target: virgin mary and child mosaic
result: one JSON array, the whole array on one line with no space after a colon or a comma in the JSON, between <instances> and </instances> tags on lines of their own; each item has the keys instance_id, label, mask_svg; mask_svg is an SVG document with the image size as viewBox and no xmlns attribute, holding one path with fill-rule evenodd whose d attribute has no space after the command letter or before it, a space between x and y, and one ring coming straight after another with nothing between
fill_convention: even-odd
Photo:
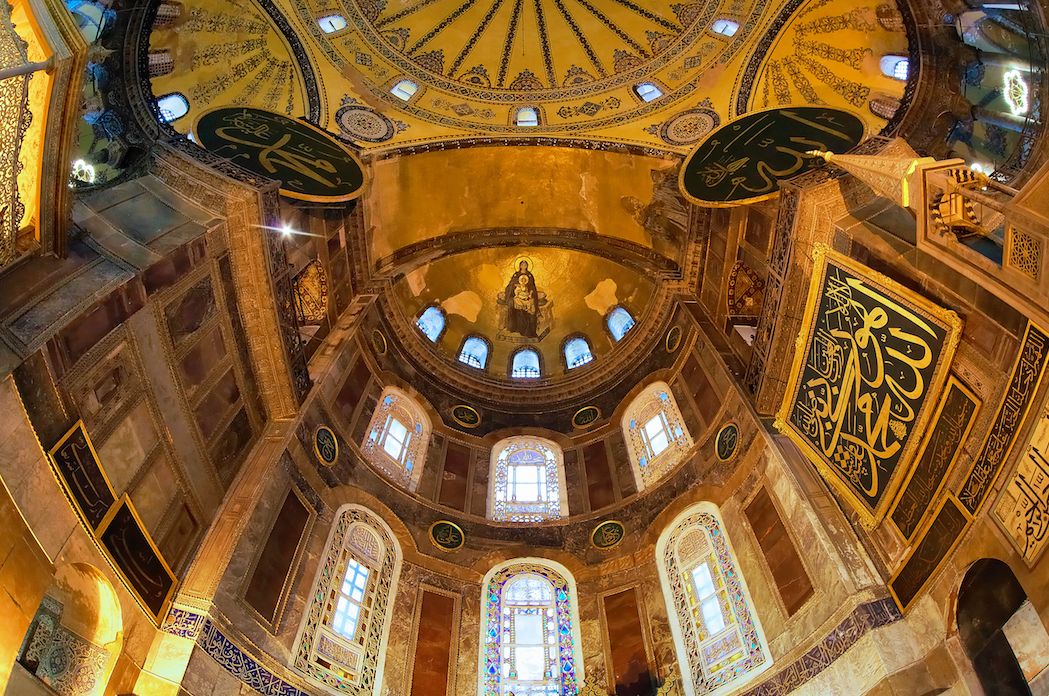
<instances>
[{"instance_id":1,"label":"virgin mary and child mosaic","mask_svg":"<svg viewBox=\"0 0 1049 696\"><path fill-rule=\"evenodd\" d=\"M499 314L499 339L523 343L532 340L541 340L550 332L552 315L552 302L545 293L538 289L532 270L532 263L527 259L519 259L516 267L503 291L496 297Z\"/></svg>"}]
</instances>

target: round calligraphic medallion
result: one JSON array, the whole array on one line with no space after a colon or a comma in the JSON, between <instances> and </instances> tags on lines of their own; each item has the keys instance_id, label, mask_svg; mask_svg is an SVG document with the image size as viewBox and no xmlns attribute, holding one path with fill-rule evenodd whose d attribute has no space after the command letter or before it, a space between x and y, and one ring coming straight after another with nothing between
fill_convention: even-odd
<instances>
[{"instance_id":1,"label":"round calligraphic medallion","mask_svg":"<svg viewBox=\"0 0 1049 696\"><path fill-rule=\"evenodd\" d=\"M339 447L337 438L331 428L322 425L317 428L314 434L313 445L315 454L320 462L324 465L329 467L334 465L337 461L339 452Z\"/></svg>"},{"instance_id":2,"label":"round calligraphic medallion","mask_svg":"<svg viewBox=\"0 0 1049 696\"><path fill-rule=\"evenodd\" d=\"M687 146L695 143L720 124L720 118L717 113L709 109L699 108L682 112L671 117L660 127L660 136L666 143L676 146Z\"/></svg>"},{"instance_id":3,"label":"round calligraphic medallion","mask_svg":"<svg viewBox=\"0 0 1049 696\"><path fill-rule=\"evenodd\" d=\"M666 352L671 353L675 352L680 346L683 332L680 326L673 326L668 332L665 339L665 346Z\"/></svg>"},{"instance_id":4,"label":"round calligraphic medallion","mask_svg":"<svg viewBox=\"0 0 1049 696\"><path fill-rule=\"evenodd\" d=\"M739 440L739 431L737 425L733 423L732 422L720 429L715 438L715 446L716 456L722 461L726 461L732 457L736 451Z\"/></svg>"},{"instance_id":5,"label":"round calligraphic medallion","mask_svg":"<svg viewBox=\"0 0 1049 696\"><path fill-rule=\"evenodd\" d=\"M431 525L429 529L430 540L436 547L445 551L454 551L462 548L465 542L465 535L462 529L454 523L446 520L438 520Z\"/></svg>"},{"instance_id":6,"label":"round calligraphic medallion","mask_svg":"<svg viewBox=\"0 0 1049 696\"><path fill-rule=\"evenodd\" d=\"M580 429L587 428L595 422L600 419L602 414L600 410L597 406L590 405L582 408L575 412L572 419L572 424L575 428Z\"/></svg>"},{"instance_id":7,"label":"round calligraphic medallion","mask_svg":"<svg viewBox=\"0 0 1049 696\"><path fill-rule=\"evenodd\" d=\"M338 109L336 113L336 121L343 135L351 139L369 142L383 142L392 138L396 132L396 128L391 120L385 116L367 107L358 105L347 105Z\"/></svg>"},{"instance_id":8,"label":"round calligraphic medallion","mask_svg":"<svg viewBox=\"0 0 1049 696\"><path fill-rule=\"evenodd\" d=\"M479 426L481 421L480 415L473 407L463 404L459 404L452 407L451 412L451 416L454 422L462 427L471 429Z\"/></svg>"},{"instance_id":9,"label":"round calligraphic medallion","mask_svg":"<svg viewBox=\"0 0 1049 696\"><path fill-rule=\"evenodd\" d=\"M213 154L223 158L256 175L280 181L280 193L290 198L320 203L339 203L359 197L363 192L365 181L364 169L356 155L328 133L302 120L296 120L280 114L249 107L222 107L206 111L197 120L193 130L197 143Z\"/></svg>"},{"instance_id":10,"label":"round calligraphic medallion","mask_svg":"<svg viewBox=\"0 0 1049 696\"><path fill-rule=\"evenodd\" d=\"M625 534L625 529L622 523L613 520L609 520L601 523L595 527L591 534L591 542L594 547L603 550L607 550L613 548L623 541Z\"/></svg>"},{"instance_id":11,"label":"round calligraphic medallion","mask_svg":"<svg viewBox=\"0 0 1049 696\"><path fill-rule=\"evenodd\" d=\"M862 119L846 111L825 107L782 107L749 113L722 126L707 136L688 156L680 171L679 186L684 195L695 204L711 207L730 207L765 200L778 195L779 181L805 172L822 162L821 158L806 154L813 150L828 151L838 154L846 152L863 140L865 128Z\"/></svg>"},{"instance_id":12,"label":"round calligraphic medallion","mask_svg":"<svg viewBox=\"0 0 1049 696\"><path fill-rule=\"evenodd\" d=\"M387 352L388 346L385 336L379 330L373 330L371 336L373 346L377 354L383 355Z\"/></svg>"}]
</instances>

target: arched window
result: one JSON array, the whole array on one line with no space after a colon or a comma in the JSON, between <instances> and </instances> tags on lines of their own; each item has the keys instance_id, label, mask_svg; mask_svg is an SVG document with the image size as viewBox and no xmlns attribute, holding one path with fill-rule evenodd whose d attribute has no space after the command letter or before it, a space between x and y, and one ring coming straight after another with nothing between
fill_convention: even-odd
<instances>
[{"instance_id":1,"label":"arched window","mask_svg":"<svg viewBox=\"0 0 1049 696\"><path fill-rule=\"evenodd\" d=\"M735 35L739 28L739 24L732 20L722 18L714 21L711 28L713 32L727 37L731 37Z\"/></svg>"},{"instance_id":2,"label":"arched window","mask_svg":"<svg viewBox=\"0 0 1049 696\"><path fill-rule=\"evenodd\" d=\"M527 378L532 379L541 377L541 366L539 354L536 350L529 348L521 348L513 354L511 365L511 377L518 378Z\"/></svg>"},{"instance_id":3,"label":"arched window","mask_svg":"<svg viewBox=\"0 0 1049 696\"><path fill-rule=\"evenodd\" d=\"M493 446L489 478L488 518L496 521L535 522L558 519L567 515L566 489L562 449L553 442L542 438L526 436L504 439Z\"/></svg>"},{"instance_id":4,"label":"arched window","mask_svg":"<svg viewBox=\"0 0 1049 696\"><path fill-rule=\"evenodd\" d=\"M404 101L409 101L415 95L418 90L418 85L410 80L402 79L393 86L390 91L394 96Z\"/></svg>"},{"instance_id":5,"label":"arched window","mask_svg":"<svg viewBox=\"0 0 1049 696\"><path fill-rule=\"evenodd\" d=\"M885 55L880 60L880 69L885 76L902 81L907 81L909 72L909 61L907 57L898 55Z\"/></svg>"},{"instance_id":6,"label":"arched window","mask_svg":"<svg viewBox=\"0 0 1049 696\"><path fill-rule=\"evenodd\" d=\"M431 342L437 342L445 329L446 321L445 312L435 305L431 305L424 309L416 320L416 325Z\"/></svg>"},{"instance_id":7,"label":"arched window","mask_svg":"<svg viewBox=\"0 0 1049 696\"><path fill-rule=\"evenodd\" d=\"M563 353L567 369L572 369L584 365L593 361L594 357L590 345L585 337L581 336L577 336L567 339L563 346Z\"/></svg>"},{"instance_id":8,"label":"arched window","mask_svg":"<svg viewBox=\"0 0 1049 696\"><path fill-rule=\"evenodd\" d=\"M294 647L294 668L307 678L323 687L358 696L377 694L385 655L384 647L389 633L391 600L395 595L401 560L401 552L390 529L383 521L366 509L357 505L345 505L337 512L325 551L322 557Z\"/></svg>"},{"instance_id":9,"label":"arched window","mask_svg":"<svg viewBox=\"0 0 1049 696\"><path fill-rule=\"evenodd\" d=\"M670 388L665 382L655 382L638 395L631 403L622 418L622 426L635 476L638 490L642 490L659 479L678 464L692 444L692 439L684 424Z\"/></svg>"},{"instance_id":10,"label":"arched window","mask_svg":"<svg viewBox=\"0 0 1049 696\"><path fill-rule=\"evenodd\" d=\"M661 534L656 546L656 558L686 694L690 696L704 696L736 689L770 667L772 659L751 598L724 529L717 507L709 503L701 503L686 510Z\"/></svg>"},{"instance_id":11,"label":"arched window","mask_svg":"<svg viewBox=\"0 0 1049 696\"><path fill-rule=\"evenodd\" d=\"M365 457L391 479L414 491L419 482L431 431L431 423L424 410L403 391L395 387L388 387L382 392L361 449Z\"/></svg>"},{"instance_id":12,"label":"arched window","mask_svg":"<svg viewBox=\"0 0 1049 696\"><path fill-rule=\"evenodd\" d=\"M160 50L158 51L149 51L147 57L147 64L148 74L150 78L162 76L171 73L174 67L174 60L169 50Z\"/></svg>"},{"instance_id":13,"label":"arched window","mask_svg":"<svg viewBox=\"0 0 1049 696\"><path fill-rule=\"evenodd\" d=\"M559 564L544 559L524 558L503 563L490 570L483 582L479 663L479 695L484 696L548 696L575 695L582 686L584 668L582 657L575 583L569 571Z\"/></svg>"},{"instance_id":14,"label":"arched window","mask_svg":"<svg viewBox=\"0 0 1049 696\"><path fill-rule=\"evenodd\" d=\"M328 14L317 19L318 24L324 33L335 33L347 27L347 21L342 15L336 14Z\"/></svg>"},{"instance_id":15,"label":"arched window","mask_svg":"<svg viewBox=\"0 0 1049 696\"><path fill-rule=\"evenodd\" d=\"M174 122L188 113L190 107L188 101L184 95L178 92L173 92L164 95L156 99L161 121L168 123Z\"/></svg>"},{"instance_id":16,"label":"arched window","mask_svg":"<svg viewBox=\"0 0 1049 696\"><path fill-rule=\"evenodd\" d=\"M489 345L486 340L478 336L468 336L464 341L458 357L459 361L470 366L482 369L486 368L489 350Z\"/></svg>"},{"instance_id":17,"label":"arched window","mask_svg":"<svg viewBox=\"0 0 1049 696\"><path fill-rule=\"evenodd\" d=\"M652 83L648 82L644 82L634 86L635 93L645 102L651 102L663 96L663 93L661 89Z\"/></svg>"},{"instance_id":18,"label":"arched window","mask_svg":"<svg viewBox=\"0 0 1049 696\"><path fill-rule=\"evenodd\" d=\"M520 127L534 127L539 125L539 117L537 109L533 107L520 107L515 114L515 124Z\"/></svg>"},{"instance_id":19,"label":"arched window","mask_svg":"<svg viewBox=\"0 0 1049 696\"><path fill-rule=\"evenodd\" d=\"M617 342L622 339L629 330L635 325L635 321L631 314L623 306L616 306L610 311L606 317L606 325L613 338Z\"/></svg>"}]
</instances>

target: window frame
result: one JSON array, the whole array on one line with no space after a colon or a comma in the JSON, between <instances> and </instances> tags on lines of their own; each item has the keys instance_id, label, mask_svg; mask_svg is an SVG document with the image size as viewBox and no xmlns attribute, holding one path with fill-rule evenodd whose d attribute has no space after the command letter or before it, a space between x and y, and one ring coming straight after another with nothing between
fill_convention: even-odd
<instances>
[{"instance_id":1,"label":"window frame","mask_svg":"<svg viewBox=\"0 0 1049 696\"><path fill-rule=\"evenodd\" d=\"M631 399L620 420L620 426L626 445L637 488L639 492L656 484L680 465L695 444L681 411L673 390L667 382L656 381L647 385ZM656 417L661 418L661 423L669 444L654 455L646 427ZM660 397L661 392L666 394L666 400ZM640 462L643 456L646 463Z\"/></svg>"},{"instance_id":2,"label":"window frame","mask_svg":"<svg viewBox=\"0 0 1049 696\"><path fill-rule=\"evenodd\" d=\"M536 105L525 104L513 107L510 116L511 125L517 128L521 128L530 129L542 127L544 124L544 115L540 107ZM520 113L525 110L530 110L534 113L536 121L534 124L520 124L519 119Z\"/></svg>"},{"instance_id":3,"label":"window frame","mask_svg":"<svg viewBox=\"0 0 1049 696\"><path fill-rule=\"evenodd\" d=\"M580 332L567 335L561 342L559 351L563 368L567 372L582 368L597 362L597 356L594 351L593 346L587 335ZM570 365L566 351L568 344L581 339L586 344L590 359L585 362L575 366Z\"/></svg>"},{"instance_id":4,"label":"window frame","mask_svg":"<svg viewBox=\"0 0 1049 696\"><path fill-rule=\"evenodd\" d=\"M177 91L173 91L154 98L157 109L158 119L161 123L168 124L172 124L188 115L192 107L187 97L181 92ZM169 119L164 118L163 113L164 109L161 105L162 101L169 98L173 98L180 99L186 110L176 117Z\"/></svg>"},{"instance_id":5,"label":"window frame","mask_svg":"<svg viewBox=\"0 0 1049 696\"><path fill-rule=\"evenodd\" d=\"M722 37L726 39L732 39L737 35L741 27L739 22L731 18L721 16L723 17L718 17L711 23L710 32L716 36ZM731 33L725 33L714 28L721 22L723 22L734 27Z\"/></svg>"},{"instance_id":6,"label":"window frame","mask_svg":"<svg viewBox=\"0 0 1049 696\"><path fill-rule=\"evenodd\" d=\"M624 304L620 303L610 307L603 317L602 325L606 333L613 344L617 344L627 339L628 335L637 326L638 322L637 318L634 313ZM617 338L609 325L610 318L617 309L622 309L630 318L633 322L630 327L623 333L622 337Z\"/></svg>"},{"instance_id":7,"label":"window frame","mask_svg":"<svg viewBox=\"0 0 1049 696\"><path fill-rule=\"evenodd\" d=\"M520 435L502 439L493 445L489 458L489 468L486 518L493 521L514 524L527 524L542 523L563 519L569 516L564 456L562 448L550 439L531 435ZM546 464L545 481L546 494L543 500L519 502L509 499L510 487L510 469L513 465L506 463L506 473L500 471L502 456L511 448L523 449L527 445L537 445L551 452L553 461ZM502 498L499 493L499 487L505 483L507 490ZM541 502L546 510L528 509L540 507ZM515 516L526 518L519 520L511 519ZM506 508L504 513L497 508ZM549 475L552 467L554 476Z\"/></svg>"},{"instance_id":8,"label":"window frame","mask_svg":"<svg viewBox=\"0 0 1049 696\"><path fill-rule=\"evenodd\" d=\"M315 17L315 21L318 27L323 33L326 36L336 36L346 31L349 27L348 19L343 15L337 11L333 11ZM343 26L337 29L330 31L326 30L321 22L327 19L337 18L336 17L342 20Z\"/></svg>"},{"instance_id":9,"label":"window frame","mask_svg":"<svg viewBox=\"0 0 1049 696\"><path fill-rule=\"evenodd\" d=\"M514 350L510 353L507 366L507 378L513 380L522 380L529 382L543 379L546 375L546 371L542 352L532 345L525 345ZM539 364L539 375L532 377L514 376L514 360L517 355L526 351L532 352L537 356Z\"/></svg>"},{"instance_id":10,"label":"window frame","mask_svg":"<svg viewBox=\"0 0 1049 696\"><path fill-rule=\"evenodd\" d=\"M482 372L487 371L491 360L493 348L492 342L483 335L474 333L465 335L461 342L459 349L456 355L456 360L459 364ZM486 354L484 364L479 367L463 361L461 358L467 343L470 339L475 339L483 343L486 347Z\"/></svg>"},{"instance_id":11,"label":"window frame","mask_svg":"<svg viewBox=\"0 0 1049 696\"><path fill-rule=\"evenodd\" d=\"M650 78L631 86L631 90L635 97L643 104L650 104L658 101L667 95L667 91L663 85ZM642 87L651 87L658 93L649 100L640 91Z\"/></svg>"},{"instance_id":12,"label":"window frame","mask_svg":"<svg viewBox=\"0 0 1049 696\"><path fill-rule=\"evenodd\" d=\"M444 336L448 328L448 318L447 313L438 303L430 303L417 313L413 322L415 329L430 343L434 345L438 344ZM436 337L431 339L429 335L423 330L419 323L422 318L430 309L434 309L440 314L442 321L442 326Z\"/></svg>"},{"instance_id":13,"label":"window frame","mask_svg":"<svg viewBox=\"0 0 1049 696\"><path fill-rule=\"evenodd\" d=\"M424 90L423 86L408 77L403 75L399 75L387 83L386 93L396 100L395 103L411 104L418 99ZM395 90L401 85L406 83L414 86L414 92L406 99L400 96Z\"/></svg>"},{"instance_id":14,"label":"window frame","mask_svg":"<svg viewBox=\"0 0 1049 696\"><path fill-rule=\"evenodd\" d=\"M387 386L380 394L359 446L362 456L387 479L411 492L417 490L427 458L433 428L431 419L421 399L395 386ZM407 430L407 437L401 444L401 458L395 458L385 447L393 421L399 422ZM397 414L407 415L412 422L406 423ZM388 405L386 399L392 399Z\"/></svg>"},{"instance_id":15,"label":"window frame","mask_svg":"<svg viewBox=\"0 0 1049 696\"><path fill-rule=\"evenodd\" d=\"M889 53L880 57L879 62L879 69L882 76L895 81L905 83L910 79L911 75L910 57L905 55ZM896 75L897 66L902 63L906 63L907 67L907 76L902 78ZM886 65L891 65L891 69L886 69Z\"/></svg>"}]
</instances>

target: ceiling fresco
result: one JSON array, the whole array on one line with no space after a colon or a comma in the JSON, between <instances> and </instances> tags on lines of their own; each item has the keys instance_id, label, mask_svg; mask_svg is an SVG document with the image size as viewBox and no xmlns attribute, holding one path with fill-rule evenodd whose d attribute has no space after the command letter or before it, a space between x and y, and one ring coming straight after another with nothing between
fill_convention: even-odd
<instances>
[{"instance_id":1,"label":"ceiling fresco","mask_svg":"<svg viewBox=\"0 0 1049 696\"><path fill-rule=\"evenodd\" d=\"M183 92L190 101L190 113L172 125L184 134L204 109L230 105L266 108L309 120L363 148L377 150L482 136L576 138L591 143L620 143L682 154L717 126L744 111L784 104L822 104L854 110L873 134L887 123L866 107L874 96L901 97L904 83L881 76L877 59L886 52L906 53L907 39L895 7L874 2L858 5L848 0L733 0L697 3L621 0L300 0L184 0L184 14L174 23L153 31L149 49L171 51L175 70L153 78L153 93ZM540 115L537 127L517 127L512 118L520 106L534 106ZM415 82L419 89L406 102L392 95L389 89L403 78ZM640 81L655 83L663 95L647 103L633 90ZM344 28L326 34L317 19L335 14L347 20ZM731 37L714 32L714 22L723 18L739 24Z\"/></svg>"},{"instance_id":2,"label":"ceiling fresco","mask_svg":"<svg viewBox=\"0 0 1049 696\"><path fill-rule=\"evenodd\" d=\"M487 373L505 377L511 352L525 345L537 348L542 356L545 376L562 374L565 370L559 350L565 338L580 333L586 336L597 359L611 350L614 344L604 325L605 313L618 304L627 307L642 327L655 290L655 284L641 273L610 260L571 250L521 247L477 249L440 259L401 278L393 288L402 315L412 321L427 307L435 303L445 311L448 323L436 349L451 358L456 357L465 337L477 333L492 342ZM531 293L537 295L529 316L517 316L509 309L515 296Z\"/></svg>"}]
</instances>

